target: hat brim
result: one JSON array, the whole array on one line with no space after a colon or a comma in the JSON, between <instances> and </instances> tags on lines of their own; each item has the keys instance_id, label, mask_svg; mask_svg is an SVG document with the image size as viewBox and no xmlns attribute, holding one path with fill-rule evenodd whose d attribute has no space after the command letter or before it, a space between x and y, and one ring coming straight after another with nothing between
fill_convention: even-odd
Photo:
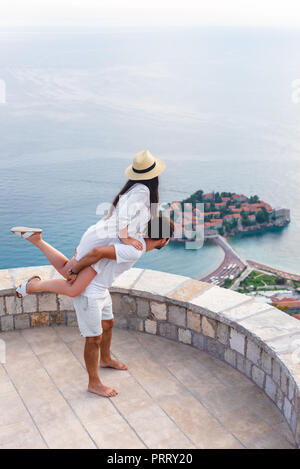
<instances>
[{"instance_id":1,"label":"hat brim","mask_svg":"<svg viewBox=\"0 0 300 469\"><path fill-rule=\"evenodd\" d=\"M144 173L138 173L134 172L131 165L125 170L125 174L128 179L133 180L149 180L154 178L158 176L165 170L166 166L166 164L161 160L157 158L155 158L156 165L155 166L151 171Z\"/></svg>"}]
</instances>

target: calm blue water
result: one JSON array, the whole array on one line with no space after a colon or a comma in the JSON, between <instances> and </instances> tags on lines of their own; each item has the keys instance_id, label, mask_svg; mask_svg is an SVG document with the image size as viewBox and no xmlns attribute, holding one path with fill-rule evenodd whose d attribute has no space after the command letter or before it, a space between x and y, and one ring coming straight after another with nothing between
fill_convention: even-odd
<instances>
[{"instance_id":1,"label":"calm blue water","mask_svg":"<svg viewBox=\"0 0 300 469\"><path fill-rule=\"evenodd\" d=\"M207 190L228 190L259 195L273 205L291 207L292 224L284 230L236 238L231 242L244 257L299 273L300 205L300 163L299 154L300 104L293 103L291 97L291 82L300 76L300 65L298 52L299 34L293 32L222 30L168 30L152 32L67 33L0 33L0 78L6 82L7 103L0 106L0 268L45 264L44 257L28 243L19 240L8 232L11 226L20 224L40 226L45 230L45 238L70 257L86 227L97 221L96 208L99 203L111 201L124 181L123 171L137 151L146 148L167 161L167 169L161 178L161 201L179 200L200 188ZM204 275L218 265L224 254L212 244L197 251L185 250L183 246L171 245L160 251L149 253L139 262L140 266L197 277Z\"/></svg>"}]
</instances>

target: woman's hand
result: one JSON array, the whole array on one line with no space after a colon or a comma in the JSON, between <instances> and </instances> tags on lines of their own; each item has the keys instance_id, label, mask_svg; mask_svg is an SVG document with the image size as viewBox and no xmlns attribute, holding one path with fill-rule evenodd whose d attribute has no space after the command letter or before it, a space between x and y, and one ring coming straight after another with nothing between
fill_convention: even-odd
<instances>
[{"instance_id":1,"label":"woman's hand","mask_svg":"<svg viewBox=\"0 0 300 469\"><path fill-rule=\"evenodd\" d=\"M143 244L139 241L134 238L130 237L126 237L128 238L120 238L123 243L127 245L131 245L137 249L138 250L143 250Z\"/></svg>"}]
</instances>

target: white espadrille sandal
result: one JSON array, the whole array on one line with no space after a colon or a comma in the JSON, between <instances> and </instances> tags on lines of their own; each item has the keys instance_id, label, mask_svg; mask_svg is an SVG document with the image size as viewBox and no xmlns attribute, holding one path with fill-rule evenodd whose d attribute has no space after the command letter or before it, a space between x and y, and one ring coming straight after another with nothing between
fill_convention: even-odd
<instances>
[{"instance_id":1,"label":"white espadrille sandal","mask_svg":"<svg viewBox=\"0 0 300 469\"><path fill-rule=\"evenodd\" d=\"M24 282L19 286L16 289L16 296L19 298L23 298L28 295L27 290L26 292L28 282L36 278L37 278L40 280L42 279L38 276L32 276L32 277L28 279L28 280Z\"/></svg>"},{"instance_id":2,"label":"white espadrille sandal","mask_svg":"<svg viewBox=\"0 0 300 469\"><path fill-rule=\"evenodd\" d=\"M26 239L32 235L36 233L42 233L43 230L39 228L31 228L23 226L17 226L19 227L14 227L10 229L11 232L20 237Z\"/></svg>"}]
</instances>

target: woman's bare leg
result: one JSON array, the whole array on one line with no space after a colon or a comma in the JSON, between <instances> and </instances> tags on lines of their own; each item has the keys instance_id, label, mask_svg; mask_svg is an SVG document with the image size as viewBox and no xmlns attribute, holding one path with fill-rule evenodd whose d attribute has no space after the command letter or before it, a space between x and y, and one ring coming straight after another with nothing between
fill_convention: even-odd
<instances>
[{"instance_id":1,"label":"woman's bare leg","mask_svg":"<svg viewBox=\"0 0 300 469\"><path fill-rule=\"evenodd\" d=\"M71 297L77 296L81 294L96 275L96 271L91 267L87 267L78 274L76 279L72 285L68 280L58 279L47 280L43 281L36 278L33 279L28 282L26 290L28 294L45 291L60 294Z\"/></svg>"},{"instance_id":2,"label":"woman's bare leg","mask_svg":"<svg viewBox=\"0 0 300 469\"><path fill-rule=\"evenodd\" d=\"M67 264L71 261L59 251L49 244L42 239L41 233L36 233L26 239L40 249L49 261L61 275L67 278L67 272L72 264Z\"/></svg>"}]
</instances>

